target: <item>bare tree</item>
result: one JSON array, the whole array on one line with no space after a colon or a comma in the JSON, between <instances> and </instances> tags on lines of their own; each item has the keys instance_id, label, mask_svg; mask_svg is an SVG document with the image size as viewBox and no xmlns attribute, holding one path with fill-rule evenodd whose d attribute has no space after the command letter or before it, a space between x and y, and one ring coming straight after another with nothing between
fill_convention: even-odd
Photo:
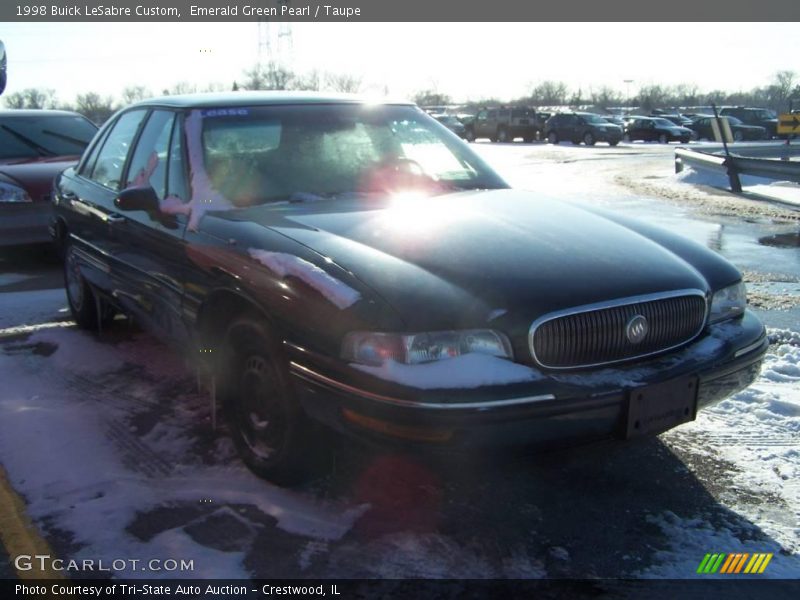
<instances>
[{"instance_id":1,"label":"bare tree","mask_svg":"<svg viewBox=\"0 0 800 600\"><path fill-rule=\"evenodd\" d=\"M298 90L315 91L319 91L322 87L320 71L314 69L300 76L295 77L292 88Z\"/></svg>"},{"instance_id":2,"label":"bare tree","mask_svg":"<svg viewBox=\"0 0 800 600\"><path fill-rule=\"evenodd\" d=\"M535 86L530 97L530 102L535 105L542 105L549 106L566 104L567 100L568 88L564 82L550 81L545 81Z\"/></svg>"},{"instance_id":3,"label":"bare tree","mask_svg":"<svg viewBox=\"0 0 800 600\"><path fill-rule=\"evenodd\" d=\"M342 73L327 73L325 79L325 86L326 88L336 92L347 93L356 93L360 91L362 83L361 77L352 74Z\"/></svg>"},{"instance_id":4,"label":"bare tree","mask_svg":"<svg viewBox=\"0 0 800 600\"><path fill-rule=\"evenodd\" d=\"M24 90L7 95L4 100L6 107L14 109L51 109L56 107L57 103L54 90L37 88L26 88Z\"/></svg>"},{"instance_id":5,"label":"bare tree","mask_svg":"<svg viewBox=\"0 0 800 600\"><path fill-rule=\"evenodd\" d=\"M599 90L590 92L590 96L591 102L595 105L603 108L607 108L613 106L618 106L622 104L623 98L621 93L608 86L602 86Z\"/></svg>"},{"instance_id":6,"label":"bare tree","mask_svg":"<svg viewBox=\"0 0 800 600\"><path fill-rule=\"evenodd\" d=\"M292 85L295 79L294 73L289 69L274 62L270 62L265 65L258 64L244 73L245 79L240 88L248 90L283 90L292 89Z\"/></svg>"},{"instance_id":7,"label":"bare tree","mask_svg":"<svg viewBox=\"0 0 800 600\"><path fill-rule=\"evenodd\" d=\"M103 97L99 94L95 92L87 92L76 97L75 110L85 116L90 120L99 125L106 121L115 110L113 99L111 96Z\"/></svg>"},{"instance_id":8,"label":"bare tree","mask_svg":"<svg viewBox=\"0 0 800 600\"><path fill-rule=\"evenodd\" d=\"M433 90L427 89L418 92L413 96L413 100L420 106L427 106L446 105L451 104L452 100L449 95Z\"/></svg>"},{"instance_id":9,"label":"bare tree","mask_svg":"<svg viewBox=\"0 0 800 600\"><path fill-rule=\"evenodd\" d=\"M140 85L126 86L122 92L122 99L123 105L129 105L152 96L152 93L144 86Z\"/></svg>"}]
</instances>

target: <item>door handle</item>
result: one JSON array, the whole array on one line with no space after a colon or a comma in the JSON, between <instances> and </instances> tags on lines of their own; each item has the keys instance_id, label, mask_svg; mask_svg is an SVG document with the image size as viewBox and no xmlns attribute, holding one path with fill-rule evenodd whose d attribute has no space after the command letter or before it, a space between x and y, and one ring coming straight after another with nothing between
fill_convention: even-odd
<instances>
[{"instance_id":1,"label":"door handle","mask_svg":"<svg viewBox=\"0 0 800 600\"><path fill-rule=\"evenodd\" d=\"M115 214L108 214L105 219L107 223L112 224L116 224L125 222L126 218L124 216Z\"/></svg>"}]
</instances>

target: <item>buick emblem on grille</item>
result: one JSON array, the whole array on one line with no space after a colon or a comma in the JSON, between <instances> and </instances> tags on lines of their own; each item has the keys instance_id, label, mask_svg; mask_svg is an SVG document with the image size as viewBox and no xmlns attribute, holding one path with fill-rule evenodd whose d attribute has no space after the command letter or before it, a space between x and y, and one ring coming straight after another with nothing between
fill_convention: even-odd
<instances>
[{"instance_id":1,"label":"buick emblem on grille","mask_svg":"<svg viewBox=\"0 0 800 600\"><path fill-rule=\"evenodd\" d=\"M643 341L647 334L649 329L648 321L643 315L634 315L628 322L626 326L626 335L628 340L633 344L637 344Z\"/></svg>"}]
</instances>

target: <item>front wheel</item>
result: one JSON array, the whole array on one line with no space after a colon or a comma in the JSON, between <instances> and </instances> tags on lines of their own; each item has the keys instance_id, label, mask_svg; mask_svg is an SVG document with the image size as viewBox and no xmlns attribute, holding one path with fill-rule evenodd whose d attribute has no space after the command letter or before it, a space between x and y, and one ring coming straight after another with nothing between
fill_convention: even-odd
<instances>
[{"instance_id":1,"label":"front wheel","mask_svg":"<svg viewBox=\"0 0 800 600\"><path fill-rule=\"evenodd\" d=\"M284 484L300 482L309 476L314 447L309 441L310 423L290 391L286 364L266 324L254 315L235 320L227 330L219 371L221 399L224 405L234 444L243 462L256 474L274 482Z\"/></svg>"},{"instance_id":2,"label":"front wheel","mask_svg":"<svg viewBox=\"0 0 800 600\"><path fill-rule=\"evenodd\" d=\"M548 143L556 145L559 142L558 137L556 133L551 131L547 136Z\"/></svg>"},{"instance_id":3,"label":"front wheel","mask_svg":"<svg viewBox=\"0 0 800 600\"><path fill-rule=\"evenodd\" d=\"M668 135L661 133L658 138L659 143L663 144L667 144L668 142Z\"/></svg>"},{"instance_id":4,"label":"front wheel","mask_svg":"<svg viewBox=\"0 0 800 600\"><path fill-rule=\"evenodd\" d=\"M595 143L595 139L591 132L586 132L583 138L583 140L584 144L588 146L593 146Z\"/></svg>"},{"instance_id":5,"label":"front wheel","mask_svg":"<svg viewBox=\"0 0 800 600\"><path fill-rule=\"evenodd\" d=\"M739 130L735 131L734 130L733 137L734 141L742 141L744 136L743 137L743 133Z\"/></svg>"}]
</instances>

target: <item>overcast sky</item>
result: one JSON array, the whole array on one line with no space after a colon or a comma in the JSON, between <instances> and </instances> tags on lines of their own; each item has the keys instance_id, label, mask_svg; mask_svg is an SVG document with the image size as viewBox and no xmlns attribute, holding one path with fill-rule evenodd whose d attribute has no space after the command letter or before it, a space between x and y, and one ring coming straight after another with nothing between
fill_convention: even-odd
<instances>
[{"instance_id":1,"label":"overcast sky","mask_svg":"<svg viewBox=\"0 0 800 600\"><path fill-rule=\"evenodd\" d=\"M718 88L736 92L767 84L778 69L800 70L800 37L796 24L714 23L589 23L441 24L419 23L296 23L291 25L292 51L284 56L298 72L313 69L352 73L362 77L365 87L399 96L409 96L422 88L435 88L457 99L495 97L509 99L527 94L535 83L549 79L560 80L585 92L606 84L626 94L629 79L631 95L643 84L696 83L703 92ZM158 93L181 80L201 86L216 82L229 86L259 59L259 35L257 23L55 23L49 24L1 23L0 38L5 42L9 58L9 93L29 87L54 88L60 100L71 101L78 92L93 91L118 96L125 86L138 84ZM271 23L273 40L281 24Z\"/></svg>"}]
</instances>

